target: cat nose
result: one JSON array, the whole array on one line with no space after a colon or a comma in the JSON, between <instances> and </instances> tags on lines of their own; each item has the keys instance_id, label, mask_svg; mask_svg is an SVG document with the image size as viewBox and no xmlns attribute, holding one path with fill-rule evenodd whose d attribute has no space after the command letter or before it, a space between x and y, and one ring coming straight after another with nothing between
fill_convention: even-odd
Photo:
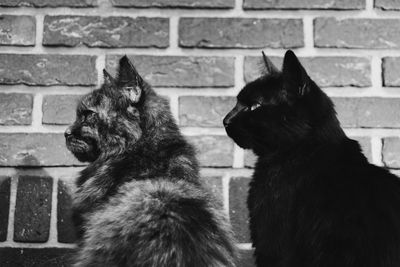
<instances>
[{"instance_id":1,"label":"cat nose","mask_svg":"<svg viewBox=\"0 0 400 267\"><path fill-rule=\"evenodd\" d=\"M67 138L71 136L72 136L72 132L70 127L69 127L65 130L64 134L65 138Z\"/></svg>"},{"instance_id":2,"label":"cat nose","mask_svg":"<svg viewBox=\"0 0 400 267\"><path fill-rule=\"evenodd\" d=\"M235 121L235 117L239 116L240 114L246 110L247 110L247 107L240 103L237 103L233 109L227 114L223 120L223 124L225 128L231 124L234 119Z\"/></svg>"},{"instance_id":3,"label":"cat nose","mask_svg":"<svg viewBox=\"0 0 400 267\"><path fill-rule=\"evenodd\" d=\"M229 114L223 119L223 124L225 128L230 124L231 120L230 116L228 116Z\"/></svg>"}]
</instances>

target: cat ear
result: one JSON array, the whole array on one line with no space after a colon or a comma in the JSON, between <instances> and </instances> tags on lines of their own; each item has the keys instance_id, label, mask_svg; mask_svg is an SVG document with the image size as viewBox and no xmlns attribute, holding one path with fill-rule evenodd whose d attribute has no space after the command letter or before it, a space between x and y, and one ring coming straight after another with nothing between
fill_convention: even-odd
<instances>
[{"instance_id":1,"label":"cat ear","mask_svg":"<svg viewBox=\"0 0 400 267\"><path fill-rule=\"evenodd\" d=\"M288 91L289 93L293 93L299 96L302 96L308 93L310 89L310 79L304 68L292 50L288 50L285 54L283 62L283 69L282 69L284 84L284 89Z\"/></svg>"},{"instance_id":2,"label":"cat ear","mask_svg":"<svg viewBox=\"0 0 400 267\"><path fill-rule=\"evenodd\" d=\"M264 61L266 74L275 74L279 73L279 71L272 62L265 54L262 50L263 59Z\"/></svg>"},{"instance_id":3,"label":"cat ear","mask_svg":"<svg viewBox=\"0 0 400 267\"><path fill-rule=\"evenodd\" d=\"M115 85L116 83L115 79L104 69L103 68L104 84L111 85Z\"/></svg>"},{"instance_id":4,"label":"cat ear","mask_svg":"<svg viewBox=\"0 0 400 267\"><path fill-rule=\"evenodd\" d=\"M126 55L120 59L119 64L118 76L117 81L119 85L129 84L132 85L132 84L140 86L143 80L136 69L130 61Z\"/></svg>"},{"instance_id":5,"label":"cat ear","mask_svg":"<svg viewBox=\"0 0 400 267\"><path fill-rule=\"evenodd\" d=\"M143 80L136 69L130 61L126 55L120 59L119 63L119 67L117 83L119 88L122 90L124 95L133 103L139 102L142 92L142 88Z\"/></svg>"}]
</instances>

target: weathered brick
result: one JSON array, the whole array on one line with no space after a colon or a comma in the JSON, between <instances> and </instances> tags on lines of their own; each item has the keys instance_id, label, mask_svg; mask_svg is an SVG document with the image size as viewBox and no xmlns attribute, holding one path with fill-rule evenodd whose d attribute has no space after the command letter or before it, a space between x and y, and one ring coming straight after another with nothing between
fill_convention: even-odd
<instances>
[{"instance_id":1,"label":"weathered brick","mask_svg":"<svg viewBox=\"0 0 400 267\"><path fill-rule=\"evenodd\" d=\"M197 152L197 156L201 166L208 167L231 167L233 163L233 143L228 137L224 136L187 136L189 142L195 146Z\"/></svg>"},{"instance_id":2,"label":"weathered brick","mask_svg":"<svg viewBox=\"0 0 400 267\"><path fill-rule=\"evenodd\" d=\"M73 253L73 249L63 248L42 248L38 249L28 248L18 248L4 247L0 249L0 266L15 267L49 267L47 266L55 267L65 267L70 266Z\"/></svg>"},{"instance_id":3,"label":"weathered brick","mask_svg":"<svg viewBox=\"0 0 400 267\"><path fill-rule=\"evenodd\" d=\"M399 76L400 70L400 57L386 57L388 58L383 58L382 66L383 70L383 85L388 87L393 86L400 86L400 74Z\"/></svg>"},{"instance_id":4,"label":"weathered brick","mask_svg":"<svg viewBox=\"0 0 400 267\"><path fill-rule=\"evenodd\" d=\"M0 15L0 45L28 46L32 46L35 45L36 22L34 17L30 16L22 16L4 15Z\"/></svg>"},{"instance_id":5,"label":"weathered brick","mask_svg":"<svg viewBox=\"0 0 400 267\"><path fill-rule=\"evenodd\" d=\"M156 47L161 48L168 47L169 43L169 19L165 18L154 18L140 17L136 18L126 17L111 17L89 16L71 16L63 15L61 16L46 16L44 20L44 28L43 45L50 46L67 46L72 47L82 45L90 47Z\"/></svg>"},{"instance_id":6,"label":"weathered brick","mask_svg":"<svg viewBox=\"0 0 400 267\"><path fill-rule=\"evenodd\" d=\"M74 227L72 221L71 214L72 200L71 193L72 195L71 185L71 181L59 180L58 185L57 223L58 241L62 243L73 243L76 241L76 237Z\"/></svg>"},{"instance_id":7,"label":"weathered brick","mask_svg":"<svg viewBox=\"0 0 400 267\"><path fill-rule=\"evenodd\" d=\"M382 157L383 161L383 162L386 167L398 169L400 168L400 138L398 137L387 137L383 139Z\"/></svg>"},{"instance_id":8,"label":"weathered brick","mask_svg":"<svg viewBox=\"0 0 400 267\"><path fill-rule=\"evenodd\" d=\"M375 0L374 3L375 8L379 8L383 10L400 10L400 2L397 0Z\"/></svg>"},{"instance_id":9,"label":"weathered brick","mask_svg":"<svg viewBox=\"0 0 400 267\"><path fill-rule=\"evenodd\" d=\"M229 184L229 212L230 220L234 234L239 243L250 243L249 220L247 204L248 186L251 178L240 177L232 177Z\"/></svg>"},{"instance_id":10,"label":"weathered brick","mask_svg":"<svg viewBox=\"0 0 400 267\"><path fill-rule=\"evenodd\" d=\"M203 177L202 175L201 179L204 183L207 188L217 197L222 201L222 195L223 191L222 186L222 177L220 176L209 176Z\"/></svg>"},{"instance_id":11,"label":"weathered brick","mask_svg":"<svg viewBox=\"0 0 400 267\"><path fill-rule=\"evenodd\" d=\"M279 48L288 48L301 47L304 45L303 36L303 24L301 19L264 19L242 18L181 18L179 22L179 46L184 47L213 48L262 48L266 47Z\"/></svg>"},{"instance_id":12,"label":"weathered brick","mask_svg":"<svg viewBox=\"0 0 400 267\"><path fill-rule=\"evenodd\" d=\"M43 108L42 106L43 114L42 123L45 124L66 125L72 123L75 118L76 110L75 108L79 99L83 96L75 95L49 95L44 97L43 102Z\"/></svg>"},{"instance_id":13,"label":"weathered brick","mask_svg":"<svg viewBox=\"0 0 400 267\"><path fill-rule=\"evenodd\" d=\"M0 93L0 125L27 125L31 124L32 118L33 97L29 94L18 94L14 93L6 94Z\"/></svg>"},{"instance_id":14,"label":"weathered brick","mask_svg":"<svg viewBox=\"0 0 400 267\"><path fill-rule=\"evenodd\" d=\"M236 102L235 98L231 97L225 97L221 96L215 97L207 96L181 96L179 99L179 122L181 126L189 126L212 127L223 127L222 121L225 115L232 109Z\"/></svg>"},{"instance_id":15,"label":"weathered brick","mask_svg":"<svg viewBox=\"0 0 400 267\"><path fill-rule=\"evenodd\" d=\"M7 7L17 7L21 6L36 7L42 8L43 7L92 7L97 5L97 0L1 0L0 2L0 6Z\"/></svg>"},{"instance_id":16,"label":"weathered brick","mask_svg":"<svg viewBox=\"0 0 400 267\"><path fill-rule=\"evenodd\" d=\"M201 179L205 186L212 194L216 199L218 203L216 204L219 205L221 206L219 207L223 207L223 192L222 177L220 176L208 176L206 177L201 177Z\"/></svg>"},{"instance_id":17,"label":"weathered brick","mask_svg":"<svg viewBox=\"0 0 400 267\"><path fill-rule=\"evenodd\" d=\"M351 86L362 87L371 86L371 72L370 59L359 57L304 57L299 59L312 79L321 87L330 87ZM244 74L246 82L249 82L258 78L263 69L263 65L262 56L256 57L245 57L244 66ZM279 69L282 64L284 58L278 57L270 57L271 60Z\"/></svg>"},{"instance_id":18,"label":"weathered brick","mask_svg":"<svg viewBox=\"0 0 400 267\"><path fill-rule=\"evenodd\" d=\"M400 19L364 19L360 18L354 19L338 19L330 17L331 18L318 18L314 20L314 45L318 47L349 48L387 49L396 49L400 48L400 36L397 31L400 27Z\"/></svg>"},{"instance_id":19,"label":"weathered brick","mask_svg":"<svg viewBox=\"0 0 400 267\"><path fill-rule=\"evenodd\" d=\"M45 242L48 240L50 228L51 207L52 197L52 185L53 181L51 177L19 176L18 181L17 198L16 203L14 225L14 241L21 242Z\"/></svg>"},{"instance_id":20,"label":"weathered brick","mask_svg":"<svg viewBox=\"0 0 400 267\"><path fill-rule=\"evenodd\" d=\"M239 250L239 256L237 260L237 266L244 267L256 267L254 257L253 258L254 250L252 249L248 250Z\"/></svg>"},{"instance_id":21,"label":"weathered brick","mask_svg":"<svg viewBox=\"0 0 400 267\"><path fill-rule=\"evenodd\" d=\"M0 176L0 242L6 241L7 237L8 219L9 215L10 195L10 185L11 181L10 177L6 176Z\"/></svg>"},{"instance_id":22,"label":"weathered brick","mask_svg":"<svg viewBox=\"0 0 400 267\"><path fill-rule=\"evenodd\" d=\"M331 98L334 103L338 118L342 127L358 127L358 118L354 116L358 116L358 107L357 105L359 101L357 98L335 97L337 98Z\"/></svg>"},{"instance_id":23,"label":"weathered brick","mask_svg":"<svg viewBox=\"0 0 400 267\"><path fill-rule=\"evenodd\" d=\"M76 55L65 55L49 54L45 55L11 54L0 54L0 84L15 84L38 85L43 85L47 86L52 85L81 85L83 86L96 85L97 81L96 60L96 56Z\"/></svg>"},{"instance_id":24,"label":"weathered brick","mask_svg":"<svg viewBox=\"0 0 400 267\"><path fill-rule=\"evenodd\" d=\"M148 8L152 7L169 8L213 8L217 9L222 8L233 8L235 4L235 0L154 0L150 1L146 0L111 0L114 6L123 7L139 7Z\"/></svg>"},{"instance_id":25,"label":"weathered brick","mask_svg":"<svg viewBox=\"0 0 400 267\"><path fill-rule=\"evenodd\" d=\"M48 166L81 165L66 148L63 134L37 133L0 133L0 166Z\"/></svg>"},{"instance_id":26,"label":"weathered brick","mask_svg":"<svg viewBox=\"0 0 400 267\"><path fill-rule=\"evenodd\" d=\"M129 57L144 79L146 79L152 86L159 87L230 87L234 85L234 57L195 57L173 56L129 56ZM114 74L118 65L118 61L121 55L111 55L106 57L106 65L112 74Z\"/></svg>"},{"instance_id":27,"label":"weathered brick","mask_svg":"<svg viewBox=\"0 0 400 267\"><path fill-rule=\"evenodd\" d=\"M333 98L341 125L344 127L378 128L400 128L400 113L397 111L400 110L400 98L383 98L375 97L353 98L346 98Z\"/></svg>"},{"instance_id":28,"label":"weathered brick","mask_svg":"<svg viewBox=\"0 0 400 267\"><path fill-rule=\"evenodd\" d=\"M244 0L243 7L245 9L307 9L323 9L346 10L361 9L365 8L365 0L354 0L350 1L344 0L309 0L305 1L281 0Z\"/></svg>"}]
</instances>

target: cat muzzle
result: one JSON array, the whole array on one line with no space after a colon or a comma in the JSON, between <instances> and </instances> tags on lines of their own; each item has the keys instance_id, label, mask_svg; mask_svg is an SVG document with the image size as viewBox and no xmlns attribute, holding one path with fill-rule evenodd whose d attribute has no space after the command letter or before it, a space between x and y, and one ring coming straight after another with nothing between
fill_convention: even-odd
<instances>
[{"instance_id":1,"label":"cat muzzle","mask_svg":"<svg viewBox=\"0 0 400 267\"><path fill-rule=\"evenodd\" d=\"M229 126L235 119L239 114L247 110L248 108L248 107L240 103L237 103L233 109L227 114L223 120L223 124L225 128Z\"/></svg>"},{"instance_id":2,"label":"cat muzzle","mask_svg":"<svg viewBox=\"0 0 400 267\"><path fill-rule=\"evenodd\" d=\"M65 130L64 135L66 139L67 139L71 137L72 136L72 132L71 127L69 127Z\"/></svg>"}]
</instances>

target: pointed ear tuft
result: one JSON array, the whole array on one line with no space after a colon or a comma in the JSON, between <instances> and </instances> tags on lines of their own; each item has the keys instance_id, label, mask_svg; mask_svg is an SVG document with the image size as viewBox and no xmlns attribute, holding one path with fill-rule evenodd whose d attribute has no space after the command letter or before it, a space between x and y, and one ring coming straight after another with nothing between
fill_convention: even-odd
<instances>
[{"instance_id":1,"label":"pointed ear tuft","mask_svg":"<svg viewBox=\"0 0 400 267\"><path fill-rule=\"evenodd\" d=\"M293 93L299 96L302 96L308 93L310 89L310 79L304 68L292 50L288 50L285 54L283 62L283 68L282 70L284 82L284 87L288 92Z\"/></svg>"},{"instance_id":2,"label":"pointed ear tuft","mask_svg":"<svg viewBox=\"0 0 400 267\"><path fill-rule=\"evenodd\" d=\"M265 54L262 50L263 59L264 61L266 74L275 74L279 73L279 71L272 62Z\"/></svg>"},{"instance_id":3,"label":"pointed ear tuft","mask_svg":"<svg viewBox=\"0 0 400 267\"><path fill-rule=\"evenodd\" d=\"M128 57L125 55L120 59L119 64L118 76L117 81L118 85L122 86L127 84L131 85L140 86L143 80L136 69L130 61Z\"/></svg>"},{"instance_id":4,"label":"pointed ear tuft","mask_svg":"<svg viewBox=\"0 0 400 267\"><path fill-rule=\"evenodd\" d=\"M108 85L115 85L116 83L115 79L104 69L103 70L104 83Z\"/></svg>"}]
</instances>

